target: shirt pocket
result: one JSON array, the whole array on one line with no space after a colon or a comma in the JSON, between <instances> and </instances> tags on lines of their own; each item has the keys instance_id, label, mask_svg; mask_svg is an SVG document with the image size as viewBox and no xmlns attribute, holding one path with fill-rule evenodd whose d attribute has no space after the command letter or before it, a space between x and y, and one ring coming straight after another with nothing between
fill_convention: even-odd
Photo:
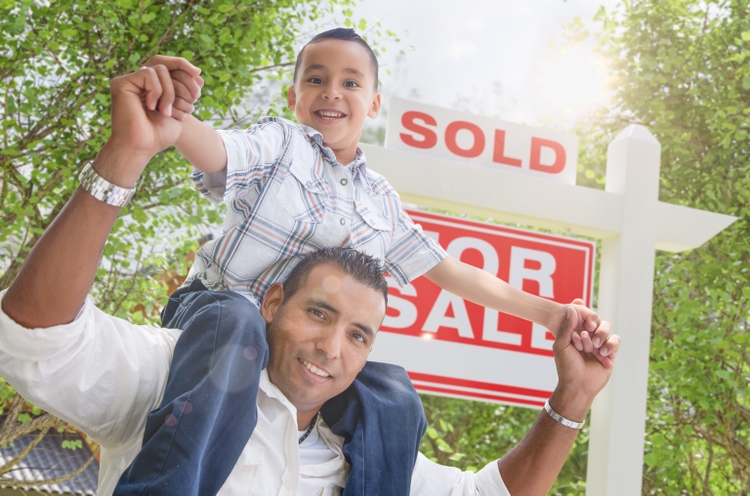
<instances>
[{"instance_id":1,"label":"shirt pocket","mask_svg":"<svg viewBox=\"0 0 750 496\"><path fill-rule=\"evenodd\" d=\"M276 195L276 200L295 221L305 223L319 223L323 221L328 190L327 184L316 177L312 173L311 167L307 167L301 160L293 160L290 166L288 174L282 180Z\"/></svg>"},{"instance_id":2,"label":"shirt pocket","mask_svg":"<svg viewBox=\"0 0 750 496\"><path fill-rule=\"evenodd\" d=\"M373 229L383 234L392 231L392 224L387 217L380 204L380 200L377 196L373 197L368 196L365 192L359 191L357 200L355 203L355 208L358 218L371 229Z\"/></svg>"}]
</instances>

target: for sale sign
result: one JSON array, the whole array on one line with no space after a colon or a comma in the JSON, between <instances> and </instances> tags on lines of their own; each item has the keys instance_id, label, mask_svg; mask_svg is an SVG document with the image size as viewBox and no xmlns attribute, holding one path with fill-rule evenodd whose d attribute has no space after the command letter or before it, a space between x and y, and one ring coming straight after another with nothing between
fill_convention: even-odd
<instances>
[{"instance_id":1,"label":"for sale sign","mask_svg":"<svg viewBox=\"0 0 750 496\"><path fill-rule=\"evenodd\" d=\"M473 165L529 175L574 185L576 177L577 151L578 141L576 136L557 132L549 129L527 126L396 98L392 98L389 103L388 121L385 140L385 148L414 152Z\"/></svg>"},{"instance_id":2,"label":"for sale sign","mask_svg":"<svg viewBox=\"0 0 750 496\"><path fill-rule=\"evenodd\" d=\"M533 407L540 407L550 395L557 381L552 351L553 336L543 327L466 301L442 289L422 277L402 288L389 277L389 303L386 317L370 359L399 364L406 368L416 388L422 392ZM486 271L527 292L562 303L568 303L580 297L590 307L594 273L595 244L591 242L419 211L408 211L409 215L453 257Z\"/></svg>"}]
</instances>

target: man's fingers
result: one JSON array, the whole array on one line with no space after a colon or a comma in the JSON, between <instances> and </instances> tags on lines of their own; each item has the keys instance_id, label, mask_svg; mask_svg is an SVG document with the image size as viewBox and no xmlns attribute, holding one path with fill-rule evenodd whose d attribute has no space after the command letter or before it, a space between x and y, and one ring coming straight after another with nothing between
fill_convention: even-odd
<instances>
[{"instance_id":1,"label":"man's fingers","mask_svg":"<svg viewBox=\"0 0 750 496\"><path fill-rule=\"evenodd\" d=\"M583 352L583 345L581 339L580 334L576 333L572 333L571 337L571 341L573 345L579 352Z\"/></svg>"},{"instance_id":2,"label":"man's fingers","mask_svg":"<svg viewBox=\"0 0 750 496\"><path fill-rule=\"evenodd\" d=\"M162 93L157 104L158 111L164 116L171 117L175 96L175 92L170 73L167 67L163 65L154 65L149 68L156 73L162 88Z\"/></svg>"},{"instance_id":3,"label":"man's fingers","mask_svg":"<svg viewBox=\"0 0 750 496\"><path fill-rule=\"evenodd\" d=\"M155 70L152 68L143 66L140 70L133 74L127 76L138 86L143 90L141 97L144 102L146 109L151 110L156 110L157 104L163 93L163 89Z\"/></svg>"}]
</instances>

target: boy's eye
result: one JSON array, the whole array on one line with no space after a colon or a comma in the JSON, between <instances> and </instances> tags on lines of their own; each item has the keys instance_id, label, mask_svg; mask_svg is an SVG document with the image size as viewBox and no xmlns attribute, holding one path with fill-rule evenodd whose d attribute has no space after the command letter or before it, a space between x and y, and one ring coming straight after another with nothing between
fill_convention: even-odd
<instances>
[{"instance_id":1,"label":"boy's eye","mask_svg":"<svg viewBox=\"0 0 750 496\"><path fill-rule=\"evenodd\" d=\"M360 85L354 81L348 81L345 83L345 87L350 88L358 87Z\"/></svg>"},{"instance_id":2,"label":"boy's eye","mask_svg":"<svg viewBox=\"0 0 750 496\"><path fill-rule=\"evenodd\" d=\"M313 84L322 84L322 79L317 77L312 77L307 81Z\"/></svg>"}]
</instances>

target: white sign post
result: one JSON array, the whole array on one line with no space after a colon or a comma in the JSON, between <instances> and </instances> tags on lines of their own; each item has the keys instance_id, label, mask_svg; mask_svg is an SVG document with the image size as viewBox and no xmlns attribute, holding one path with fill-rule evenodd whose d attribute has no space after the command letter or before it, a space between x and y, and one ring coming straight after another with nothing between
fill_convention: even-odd
<instances>
[{"instance_id":1,"label":"white sign post","mask_svg":"<svg viewBox=\"0 0 750 496\"><path fill-rule=\"evenodd\" d=\"M697 248L735 221L735 217L658 202L660 144L643 126L630 125L610 145L608 151L606 191L601 191L487 167L473 167L456 161L367 145L361 145L368 158L368 165L386 177L406 202L603 239L602 246L598 310L601 316L612 322L623 342L611 382L596 400L592 413L586 494L594 496L641 495L641 490L655 249L677 252Z\"/></svg>"}]
</instances>

